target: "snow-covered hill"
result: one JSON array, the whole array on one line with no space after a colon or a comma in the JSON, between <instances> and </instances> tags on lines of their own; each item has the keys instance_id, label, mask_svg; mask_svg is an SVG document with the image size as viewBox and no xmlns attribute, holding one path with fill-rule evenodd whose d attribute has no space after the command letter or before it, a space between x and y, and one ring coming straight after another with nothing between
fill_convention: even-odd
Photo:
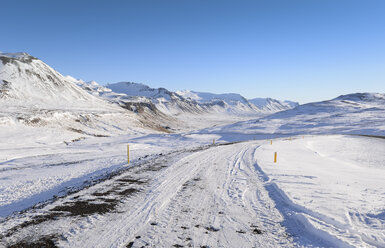
<instances>
[{"instance_id":1,"label":"snow-covered hill","mask_svg":"<svg viewBox=\"0 0 385 248\"><path fill-rule=\"evenodd\" d=\"M2 105L21 106L32 106L43 109L83 109L106 110L113 108L110 104L90 95L56 71L40 60L26 53L0 53L0 100Z\"/></svg>"},{"instance_id":2,"label":"snow-covered hill","mask_svg":"<svg viewBox=\"0 0 385 248\"><path fill-rule=\"evenodd\" d=\"M165 127L172 124L176 126L177 122L159 114L154 115L145 111L129 111L113 101L109 101L99 96L102 94L109 94L117 96L120 94L113 93L110 89L100 86L95 83L89 85L95 88L91 90L101 94L89 94L90 92L79 86L80 81L69 76L65 77L40 60L26 53L0 53L0 126L7 126L7 129L1 129L4 135L20 134L29 133L31 137L31 144L44 135L51 137L51 142L60 142L93 136L104 136L117 135L125 133L143 133L162 131L168 131Z\"/></svg>"},{"instance_id":3,"label":"snow-covered hill","mask_svg":"<svg viewBox=\"0 0 385 248\"><path fill-rule=\"evenodd\" d=\"M379 93L356 93L354 94L343 95L331 100L300 105L293 109L276 113L259 119L241 122L220 128L210 129L210 132L229 132L253 134L265 134L289 135L302 134L352 134L375 135L385 136L385 94Z\"/></svg>"}]
</instances>

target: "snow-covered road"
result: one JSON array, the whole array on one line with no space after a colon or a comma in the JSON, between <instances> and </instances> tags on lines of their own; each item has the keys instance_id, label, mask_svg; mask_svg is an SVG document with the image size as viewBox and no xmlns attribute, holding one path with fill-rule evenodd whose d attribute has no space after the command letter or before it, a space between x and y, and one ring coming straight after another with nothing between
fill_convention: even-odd
<instances>
[{"instance_id":1,"label":"snow-covered road","mask_svg":"<svg viewBox=\"0 0 385 248\"><path fill-rule=\"evenodd\" d=\"M204 246L213 247L250 247L263 245L265 247L292 246L290 239L281 225L282 218L269 197L257 172L254 168L253 152L257 145L248 143L229 144L189 151L174 153L160 157L149 163L134 167L118 176L59 200L34 213L23 217L18 221L19 227L13 228L8 224L8 230L13 230L11 236L2 240L8 242L24 240L33 233L36 242L42 242L49 237L55 240L60 247L119 247L130 245L134 247L148 246L153 247L189 246L196 247ZM88 205L101 205L109 202L118 203L105 212L77 212L72 208L86 201ZM21 224L25 228L19 228L20 224L36 220L45 220L33 225ZM70 211L69 217L57 210ZM53 212L56 218L50 218Z\"/></svg>"},{"instance_id":2,"label":"snow-covered road","mask_svg":"<svg viewBox=\"0 0 385 248\"><path fill-rule=\"evenodd\" d=\"M385 147L383 138L341 136L316 136L275 139L271 145L269 140L249 141L211 146L207 145L169 151L146 159L97 184L56 200L51 203L4 220L0 225L2 244L10 244L27 242L39 245L55 244L60 247L248 247L294 247L298 246L327 247L385 247L384 186L385 170L383 152ZM278 162L273 164L273 153L278 151Z\"/></svg>"}]
</instances>

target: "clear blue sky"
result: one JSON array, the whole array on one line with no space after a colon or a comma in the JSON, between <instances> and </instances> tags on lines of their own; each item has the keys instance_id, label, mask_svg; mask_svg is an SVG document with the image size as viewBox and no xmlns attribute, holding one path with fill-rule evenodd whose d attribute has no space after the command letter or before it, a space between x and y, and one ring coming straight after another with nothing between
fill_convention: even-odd
<instances>
[{"instance_id":1,"label":"clear blue sky","mask_svg":"<svg viewBox=\"0 0 385 248\"><path fill-rule=\"evenodd\" d=\"M265 0L235 1L217 0L176 0L94 1L80 0L73 1L45 0L1 0L1 20L0 51L7 52L25 51L39 58L63 74L89 81L94 80L102 84L126 81L145 83L152 87L164 87L171 90L188 89L218 93L232 92L239 93L248 98L259 97L270 97L305 102L329 99L345 93L362 92L385 92L385 0Z\"/></svg>"}]
</instances>

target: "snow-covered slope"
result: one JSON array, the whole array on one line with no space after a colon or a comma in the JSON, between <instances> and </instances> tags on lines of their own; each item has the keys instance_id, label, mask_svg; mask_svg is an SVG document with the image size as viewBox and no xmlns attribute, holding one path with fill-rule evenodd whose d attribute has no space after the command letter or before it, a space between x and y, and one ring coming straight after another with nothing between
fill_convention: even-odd
<instances>
[{"instance_id":1,"label":"snow-covered slope","mask_svg":"<svg viewBox=\"0 0 385 248\"><path fill-rule=\"evenodd\" d=\"M85 108L98 110L111 108L111 106L104 101L90 95L56 71L40 60L32 56L25 53L0 53L0 100L2 105L23 106L32 106L47 109L74 109Z\"/></svg>"},{"instance_id":2,"label":"snow-covered slope","mask_svg":"<svg viewBox=\"0 0 385 248\"><path fill-rule=\"evenodd\" d=\"M279 135L308 134L340 134L342 133L372 135L385 135L385 94L379 93L357 93L355 94L343 95L331 100L300 105L293 109L276 113L256 120L252 120L241 122L221 128L210 129L210 132L230 132L254 134L275 134Z\"/></svg>"},{"instance_id":3,"label":"snow-covered slope","mask_svg":"<svg viewBox=\"0 0 385 248\"><path fill-rule=\"evenodd\" d=\"M294 108L300 105L296 102L288 101L282 101L270 98L256 98L247 100L256 106L260 109L264 111L273 112L277 112Z\"/></svg>"},{"instance_id":4,"label":"snow-covered slope","mask_svg":"<svg viewBox=\"0 0 385 248\"><path fill-rule=\"evenodd\" d=\"M139 107L137 112L127 111L128 107L123 108L114 102L100 96L100 94L109 94L118 98L118 93L113 93L110 89L100 86L94 82L89 85L93 94L78 85L82 82L69 76L65 77L40 60L26 53L0 53L0 126L7 126L5 134L19 134L27 133L34 134L38 137L45 134L57 142L57 138L62 141L75 140L89 136L107 136L128 133L164 131L168 131L165 127L171 124L178 125L175 121L165 118L161 115L150 115ZM30 139L34 142L39 138L34 137Z\"/></svg>"},{"instance_id":5,"label":"snow-covered slope","mask_svg":"<svg viewBox=\"0 0 385 248\"><path fill-rule=\"evenodd\" d=\"M205 110L204 108L195 102L192 102L187 100L181 96L164 88L160 88L156 89L143 84L138 83L126 82L119 82L121 83L109 84L106 87L110 88L113 92L118 93L126 94L129 101L134 101L138 102L142 101L149 102L155 105L158 110L167 115L175 116L184 113L202 114Z\"/></svg>"},{"instance_id":6,"label":"snow-covered slope","mask_svg":"<svg viewBox=\"0 0 385 248\"><path fill-rule=\"evenodd\" d=\"M127 82L123 82L119 83L106 85L114 92L125 94L132 99L140 97L145 98L152 102L160 110L164 113L170 115L177 116L185 114L215 114L250 115L256 115L261 113L261 111L253 105L248 102L245 98L238 94L223 94L199 93L192 91L182 91L172 92L163 88L154 89L142 84Z\"/></svg>"},{"instance_id":7,"label":"snow-covered slope","mask_svg":"<svg viewBox=\"0 0 385 248\"><path fill-rule=\"evenodd\" d=\"M176 93L171 92L164 88L161 88L155 89L143 84L130 82L119 82L121 83L108 84L106 87L110 88L113 91L117 93L124 93L130 96L140 96L159 99L170 100L173 98L179 98L181 97L175 94Z\"/></svg>"},{"instance_id":8,"label":"snow-covered slope","mask_svg":"<svg viewBox=\"0 0 385 248\"><path fill-rule=\"evenodd\" d=\"M0 111L0 124L11 125L20 123L24 125L35 126L46 126L63 128L67 130L77 130L80 134L108 135L125 132L128 128L132 131L144 127L166 132L170 131L187 130L202 128L209 126L227 124L232 122L256 118L282 109L277 107L261 108L257 107L239 94L221 94L201 93L190 91L172 92L164 88L154 89L142 84L124 82L102 86L95 82L86 83L69 76L63 76L40 60L26 53L0 53L0 103L2 107Z\"/></svg>"},{"instance_id":9,"label":"snow-covered slope","mask_svg":"<svg viewBox=\"0 0 385 248\"><path fill-rule=\"evenodd\" d=\"M205 111L200 105L195 102L191 102L178 95L163 88L154 89L142 84L128 82L124 82L113 84L108 84L106 87L102 86L95 82L84 82L80 80L76 82L79 86L93 95L110 102L118 105L125 109L141 115L147 114L147 119L157 119L162 122L173 122L177 121L172 129L175 129L177 125L181 128L181 122L185 122L180 117L178 121L175 117L185 113L197 115L205 113Z\"/></svg>"}]
</instances>

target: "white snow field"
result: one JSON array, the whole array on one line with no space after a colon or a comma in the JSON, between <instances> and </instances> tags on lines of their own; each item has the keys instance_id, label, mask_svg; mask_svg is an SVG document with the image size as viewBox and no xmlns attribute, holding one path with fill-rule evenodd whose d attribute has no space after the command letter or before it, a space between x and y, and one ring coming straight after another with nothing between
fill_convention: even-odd
<instances>
[{"instance_id":1,"label":"white snow field","mask_svg":"<svg viewBox=\"0 0 385 248\"><path fill-rule=\"evenodd\" d=\"M268 191L285 219L284 224L292 234L300 236L305 246L312 246L317 239L326 243L320 246L335 247L385 247L385 139L366 137L334 135L334 136L304 136L274 140L271 145L269 140L255 151L254 158L258 170L264 175ZM277 151L277 163L273 162L273 153Z\"/></svg>"}]
</instances>

